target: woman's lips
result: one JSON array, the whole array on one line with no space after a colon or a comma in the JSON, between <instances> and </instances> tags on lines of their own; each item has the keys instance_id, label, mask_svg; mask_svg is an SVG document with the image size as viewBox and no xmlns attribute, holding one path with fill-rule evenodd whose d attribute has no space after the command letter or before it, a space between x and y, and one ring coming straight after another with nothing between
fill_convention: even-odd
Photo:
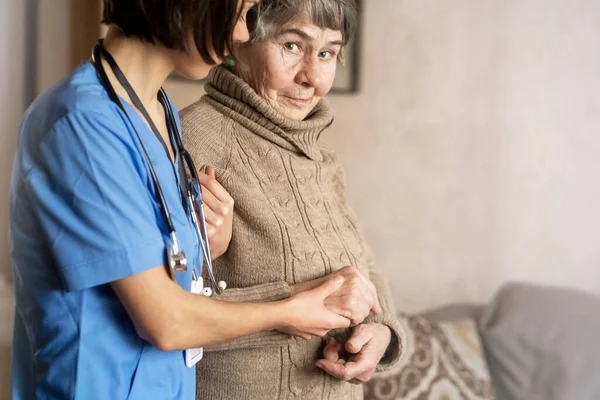
<instances>
[{"instance_id":1,"label":"woman's lips","mask_svg":"<svg viewBox=\"0 0 600 400\"><path fill-rule=\"evenodd\" d=\"M292 103L297 105L299 106L303 106L303 107L311 104L312 100L312 95L311 97L303 98L292 97L288 96L283 96L285 97Z\"/></svg>"}]
</instances>

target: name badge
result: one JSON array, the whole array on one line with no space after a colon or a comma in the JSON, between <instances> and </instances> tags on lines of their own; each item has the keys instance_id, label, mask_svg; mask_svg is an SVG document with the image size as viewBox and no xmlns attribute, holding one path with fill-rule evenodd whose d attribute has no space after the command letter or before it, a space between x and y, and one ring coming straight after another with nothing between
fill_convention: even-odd
<instances>
[{"instance_id":1,"label":"name badge","mask_svg":"<svg viewBox=\"0 0 600 400\"><path fill-rule=\"evenodd\" d=\"M185 350L185 362L186 366L190 368L196 365L203 357L203 348L202 347L198 348L189 349ZM203 280L201 276L196 279L192 279L191 293L198 295L203 295Z\"/></svg>"}]
</instances>

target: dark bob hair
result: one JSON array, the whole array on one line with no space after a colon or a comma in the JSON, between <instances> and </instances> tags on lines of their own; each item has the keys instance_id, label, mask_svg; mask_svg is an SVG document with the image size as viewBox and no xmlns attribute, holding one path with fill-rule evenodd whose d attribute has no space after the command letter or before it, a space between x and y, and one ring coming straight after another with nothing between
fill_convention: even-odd
<instances>
[{"instance_id":1,"label":"dark bob hair","mask_svg":"<svg viewBox=\"0 0 600 400\"><path fill-rule=\"evenodd\" d=\"M120 28L125 36L136 37L151 43L159 43L170 49L188 51L186 37L188 29L192 29L196 48L203 60L209 64L217 63L209 54L209 49L213 49L217 57L223 59L226 52L231 52L233 45L232 35L238 16L238 4L244 0L103 0L103 23L116 25Z\"/></svg>"}]
</instances>

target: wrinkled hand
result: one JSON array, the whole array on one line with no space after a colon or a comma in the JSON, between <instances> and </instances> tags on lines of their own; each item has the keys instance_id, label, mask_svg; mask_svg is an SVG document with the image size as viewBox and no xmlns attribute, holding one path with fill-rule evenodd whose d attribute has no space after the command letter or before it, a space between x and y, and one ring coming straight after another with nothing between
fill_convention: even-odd
<instances>
[{"instance_id":1,"label":"wrinkled hand","mask_svg":"<svg viewBox=\"0 0 600 400\"><path fill-rule=\"evenodd\" d=\"M206 219L208 237L211 253L211 258L214 260L226 252L230 243L232 236L232 226L234 206L234 200L215 178L215 171L213 167L207 167L205 172L199 171L198 175L200 184L202 189L203 207Z\"/></svg>"},{"instance_id":2,"label":"wrinkled hand","mask_svg":"<svg viewBox=\"0 0 600 400\"><path fill-rule=\"evenodd\" d=\"M392 333L387 326L377 323L363 324L356 327L351 336L345 343L333 338L329 338L323 352L323 359L317 361L316 366L320 368L329 374L341 380L355 384L365 383L371 379L377 365L383 356L390 342Z\"/></svg>"},{"instance_id":3,"label":"wrinkled hand","mask_svg":"<svg viewBox=\"0 0 600 400\"><path fill-rule=\"evenodd\" d=\"M296 284L290 286L290 290L293 295L300 292L312 289L326 281L340 276L343 277L343 284L339 290L329 296L325 301L325 305L331 310L351 320L351 326L355 326L363 322L370 312L377 314L381 314L381 307L379 303L375 286L356 268L351 266L347 266L336 271L326 276L316 279Z\"/></svg>"},{"instance_id":4,"label":"wrinkled hand","mask_svg":"<svg viewBox=\"0 0 600 400\"><path fill-rule=\"evenodd\" d=\"M351 326L356 326L364 321L371 311L375 314L381 314L382 311L379 302L376 289L372 282L367 278L356 268L351 266L347 266L331 274L330 277L341 276L344 278L344 283L340 289L325 299L325 305L331 310L351 320Z\"/></svg>"},{"instance_id":5,"label":"wrinkled hand","mask_svg":"<svg viewBox=\"0 0 600 400\"><path fill-rule=\"evenodd\" d=\"M321 337L327 334L331 329L348 328L350 325L350 321L327 308L324 304L324 300L332 293L338 290L344 282L340 276L326 281L316 288L298 293L287 299L282 301L283 310L282 312L283 324L276 330L308 340L315 336Z\"/></svg>"}]
</instances>

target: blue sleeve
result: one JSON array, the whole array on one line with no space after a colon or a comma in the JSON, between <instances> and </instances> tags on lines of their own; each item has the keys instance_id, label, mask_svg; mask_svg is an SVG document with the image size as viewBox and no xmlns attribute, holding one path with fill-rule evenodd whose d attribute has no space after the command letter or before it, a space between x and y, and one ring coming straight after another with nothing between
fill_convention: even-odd
<instances>
[{"instance_id":1,"label":"blue sleeve","mask_svg":"<svg viewBox=\"0 0 600 400\"><path fill-rule=\"evenodd\" d=\"M33 208L49 246L53 260L68 290L79 290L115 281L165 263L165 243L159 223L160 210L155 202L145 161L138 148L133 136L118 115L90 111L70 114L58 121L40 146L40 155L37 163L28 175L27 182Z\"/></svg>"}]
</instances>

